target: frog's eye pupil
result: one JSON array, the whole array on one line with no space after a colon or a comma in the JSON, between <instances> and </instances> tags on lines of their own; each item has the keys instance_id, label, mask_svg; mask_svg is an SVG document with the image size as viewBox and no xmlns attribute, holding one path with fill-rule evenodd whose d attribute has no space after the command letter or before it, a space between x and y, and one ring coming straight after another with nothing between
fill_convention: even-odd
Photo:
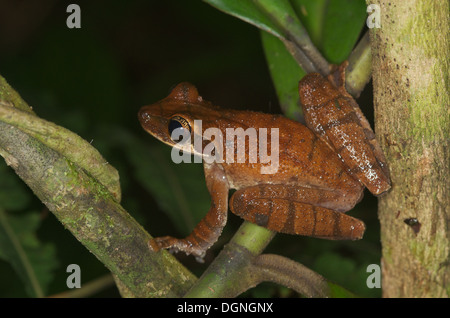
<instances>
[{"instance_id":1,"label":"frog's eye pupil","mask_svg":"<svg viewBox=\"0 0 450 318\"><path fill-rule=\"evenodd\" d=\"M169 125L169 134L172 135L172 134L175 129L183 127L181 123L176 120L170 120Z\"/></svg>"},{"instance_id":2,"label":"frog's eye pupil","mask_svg":"<svg viewBox=\"0 0 450 318\"><path fill-rule=\"evenodd\" d=\"M174 142L178 142L182 140L185 135L191 133L191 129L189 124L186 119L183 118L179 116L176 116L171 119L170 120L168 126L168 131L171 138ZM172 135L176 129L179 129L176 133L173 139Z\"/></svg>"}]
</instances>

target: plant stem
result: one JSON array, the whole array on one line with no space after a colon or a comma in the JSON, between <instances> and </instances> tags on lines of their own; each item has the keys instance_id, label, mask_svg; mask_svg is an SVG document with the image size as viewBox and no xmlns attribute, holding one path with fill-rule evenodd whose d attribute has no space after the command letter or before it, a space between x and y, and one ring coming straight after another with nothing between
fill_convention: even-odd
<instances>
[{"instance_id":1,"label":"plant stem","mask_svg":"<svg viewBox=\"0 0 450 318\"><path fill-rule=\"evenodd\" d=\"M197 278L166 252L150 253L147 243L151 237L123 208L108 188L89 173L72 157L68 157L45 143L45 137L35 139L32 132L41 129L42 119L29 114L26 110L20 110L12 106L15 103L8 99L12 90L0 76L0 150L0 154L5 157L6 161L68 230L98 258L129 290L128 296L141 297L175 297L183 295ZM46 137L52 139L60 132L64 135L67 129L52 127ZM14 118L26 118L26 124L14 122ZM76 141L86 147L91 147L89 143ZM82 152L86 150L81 148L76 150Z\"/></svg>"},{"instance_id":2,"label":"plant stem","mask_svg":"<svg viewBox=\"0 0 450 318\"><path fill-rule=\"evenodd\" d=\"M251 264L252 260L263 251L274 235L271 231L248 222L244 222L232 239L224 248L200 278L185 296L190 298L201 297L236 297L251 286L255 286L258 283L249 275L244 274Z\"/></svg>"},{"instance_id":3,"label":"plant stem","mask_svg":"<svg viewBox=\"0 0 450 318\"><path fill-rule=\"evenodd\" d=\"M450 147L449 92L449 76L450 26L448 1L396 1L380 0L379 5L382 19L380 28L371 28L376 133L390 166L392 185L392 190L379 200L379 214L381 230L383 286L383 297L450 297L449 273L450 229L449 225L450 205L450 192L449 188L450 168L449 151ZM414 227L404 220L415 219Z\"/></svg>"},{"instance_id":4,"label":"plant stem","mask_svg":"<svg viewBox=\"0 0 450 318\"><path fill-rule=\"evenodd\" d=\"M88 297L94 295L100 291L110 287L114 286L114 279L111 274L107 274L87 283L81 286L83 287L50 296L50 298L77 298Z\"/></svg>"},{"instance_id":5,"label":"plant stem","mask_svg":"<svg viewBox=\"0 0 450 318\"><path fill-rule=\"evenodd\" d=\"M285 0L274 1L268 0L254 0L255 4L270 17L273 22L283 29L285 36L281 39L285 44L287 48L307 73L314 72L318 72L325 76L331 71L328 63L316 48L312 42L306 30L303 26L289 2Z\"/></svg>"},{"instance_id":6,"label":"plant stem","mask_svg":"<svg viewBox=\"0 0 450 318\"><path fill-rule=\"evenodd\" d=\"M358 98L360 94L370 80L372 72L372 59L370 45L370 41L369 32L367 32L362 38L350 55L348 60L349 64L346 70L346 89L354 98Z\"/></svg>"}]
</instances>

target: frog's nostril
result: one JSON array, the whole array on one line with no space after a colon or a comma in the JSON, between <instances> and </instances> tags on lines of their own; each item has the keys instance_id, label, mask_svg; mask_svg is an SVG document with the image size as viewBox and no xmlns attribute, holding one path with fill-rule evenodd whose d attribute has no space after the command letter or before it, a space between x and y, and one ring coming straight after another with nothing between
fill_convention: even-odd
<instances>
[{"instance_id":1,"label":"frog's nostril","mask_svg":"<svg viewBox=\"0 0 450 318\"><path fill-rule=\"evenodd\" d=\"M150 114L149 114L145 111L140 111L138 116L140 121L143 123L147 123L150 119L151 118Z\"/></svg>"}]
</instances>

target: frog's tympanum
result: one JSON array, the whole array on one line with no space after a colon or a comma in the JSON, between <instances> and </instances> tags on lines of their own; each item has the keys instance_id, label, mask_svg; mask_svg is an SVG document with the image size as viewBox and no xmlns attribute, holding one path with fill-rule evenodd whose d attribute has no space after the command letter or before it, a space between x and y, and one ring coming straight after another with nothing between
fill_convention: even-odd
<instances>
[{"instance_id":1,"label":"frog's tympanum","mask_svg":"<svg viewBox=\"0 0 450 318\"><path fill-rule=\"evenodd\" d=\"M175 87L168 97L152 105L142 107L138 116L141 124L146 131L163 142L173 147L179 147L179 139L172 139L172 133L177 127L195 138L201 136L203 144L212 143L213 139L205 140L205 129L216 128L223 133L223 140L213 140L229 147L226 138L227 128L242 129L254 128L258 131L265 127L268 133L266 144L270 150L272 128L278 128L278 159L276 173L261 173L261 167L269 163L249 162L247 153L245 162L225 160L203 162L207 188L211 196L211 207L207 214L186 238L161 237L152 239L148 244L153 251L169 248L194 255L201 260L207 251L217 240L226 224L228 207L235 214L251 222L277 232L329 239L361 239L365 230L364 222L343 213L354 207L362 198L364 186L377 196L387 191L390 187L389 175L384 156L367 121L354 100L344 88L344 69L343 65L326 78L316 73L307 74L299 83L300 98L307 126L279 115L265 114L256 112L221 109L202 99L195 87L188 83L182 83ZM190 147L192 153L203 155L197 148ZM229 200L229 189L237 190ZM194 120L201 120L201 125L194 125Z\"/></svg>"}]
</instances>

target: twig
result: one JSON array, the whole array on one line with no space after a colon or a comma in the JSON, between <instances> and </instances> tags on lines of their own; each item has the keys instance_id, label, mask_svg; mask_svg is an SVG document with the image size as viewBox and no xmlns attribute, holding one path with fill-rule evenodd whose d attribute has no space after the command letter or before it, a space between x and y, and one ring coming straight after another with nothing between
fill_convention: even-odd
<instances>
[{"instance_id":1,"label":"twig","mask_svg":"<svg viewBox=\"0 0 450 318\"><path fill-rule=\"evenodd\" d=\"M111 274L107 274L85 284L80 288L78 288L50 296L48 298L77 298L88 297L94 295L99 292L114 285L114 279Z\"/></svg>"},{"instance_id":2,"label":"twig","mask_svg":"<svg viewBox=\"0 0 450 318\"><path fill-rule=\"evenodd\" d=\"M360 94L371 78L372 70L372 60L370 44L370 40L369 33L367 31L350 55L348 59L349 64L346 70L346 89L353 97L357 98Z\"/></svg>"},{"instance_id":3,"label":"twig","mask_svg":"<svg viewBox=\"0 0 450 318\"><path fill-rule=\"evenodd\" d=\"M328 75L331 69L329 64L313 44L306 30L296 15L295 12L288 1L254 0L255 4L277 25L283 30L284 38L280 38L297 61L307 73L314 72L318 72L324 76Z\"/></svg>"},{"instance_id":4,"label":"twig","mask_svg":"<svg viewBox=\"0 0 450 318\"><path fill-rule=\"evenodd\" d=\"M32 190L35 194L74 236L83 244L131 291L128 295L136 297L173 297L183 295L197 278L167 253L150 253L147 245L150 235L127 213L108 189L82 167L79 167L77 159L67 157L47 144L44 139L55 137L59 132L64 133L67 129L54 127L39 138L32 135L36 128L41 126L41 119L16 108L0 106L0 154L5 155L9 164ZM11 95L9 84L0 76L0 100L9 105L12 101L7 99ZM17 117L26 119L26 123L13 122ZM87 141L83 147L92 147ZM79 153L85 150L80 148Z\"/></svg>"},{"instance_id":5,"label":"twig","mask_svg":"<svg viewBox=\"0 0 450 318\"><path fill-rule=\"evenodd\" d=\"M253 268L251 271L261 282L268 281L280 284L290 288L307 297L330 297L330 290L325 278L301 264L282 256L273 254L262 254L255 258L256 259L252 262Z\"/></svg>"}]
</instances>

